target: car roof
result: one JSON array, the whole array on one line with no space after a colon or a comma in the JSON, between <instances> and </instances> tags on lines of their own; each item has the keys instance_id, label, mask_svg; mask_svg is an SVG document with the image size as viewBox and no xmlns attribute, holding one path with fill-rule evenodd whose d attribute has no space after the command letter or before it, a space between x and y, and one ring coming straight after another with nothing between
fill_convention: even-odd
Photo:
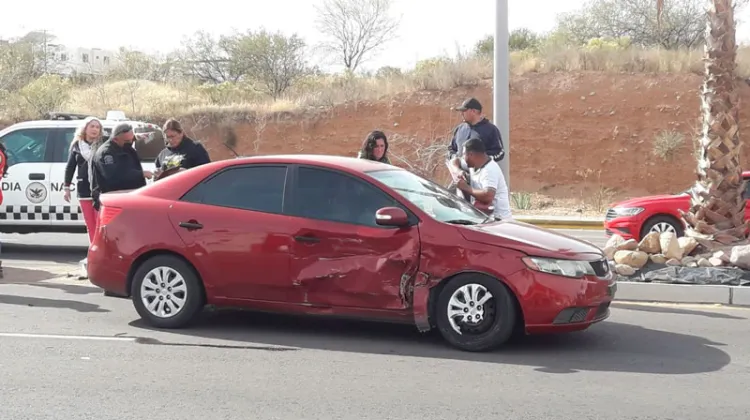
<instances>
[{"instance_id":1,"label":"car roof","mask_svg":"<svg viewBox=\"0 0 750 420\"><path fill-rule=\"evenodd\" d=\"M44 128L48 127L52 128L56 128L79 127L82 123L83 120L35 120L31 121L27 121L16 123L6 128L20 129L18 128ZM151 128L158 128L158 126L156 125L139 121L127 120L112 120L100 119L101 124L106 128L113 127L121 123L127 123L139 126L148 126Z\"/></svg>"},{"instance_id":2,"label":"car roof","mask_svg":"<svg viewBox=\"0 0 750 420\"><path fill-rule=\"evenodd\" d=\"M743 171L742 173L742 177L745 178L750 178L750 171Z\"/></svg>"},{"instance_id":3,"label":"car roof","mask_svg":"<svg viewBox=\"0 0 750 420\"><path fill-rule=\"evenodd\" d=\"M402 168L371 160L343 156L308 154L287 154L285 155L270 155L247 157L241 157L225 161L227 166L246 164L272 163L283 164L308 164L363 173L371 171L388 169L395 170L403 170Z\"/></svg>"}]
</instances>

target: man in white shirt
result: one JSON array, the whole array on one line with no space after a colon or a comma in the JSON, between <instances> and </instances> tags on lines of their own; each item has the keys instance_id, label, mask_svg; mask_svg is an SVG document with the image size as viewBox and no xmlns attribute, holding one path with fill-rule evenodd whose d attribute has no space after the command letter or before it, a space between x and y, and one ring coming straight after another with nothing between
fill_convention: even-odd
<instances>
[{"instance_id":1,"label":"man in white shirt","mask_svg":"<svg viewBox=\"0 0 750 420\"><path fill-rule=\"evenodd\" d=\"M472 138L464 144L463 160L457 157L452 160L454 166L463 170L470 169L470 186L465 179L460 179L457 184L457 188L471 197L472 204L479 209L488 213L492 212L495 216L503 220L512 220L509 195L506 181L499 166L487 153L483 142L477 138Z\"/></svg>"}]
</instances>

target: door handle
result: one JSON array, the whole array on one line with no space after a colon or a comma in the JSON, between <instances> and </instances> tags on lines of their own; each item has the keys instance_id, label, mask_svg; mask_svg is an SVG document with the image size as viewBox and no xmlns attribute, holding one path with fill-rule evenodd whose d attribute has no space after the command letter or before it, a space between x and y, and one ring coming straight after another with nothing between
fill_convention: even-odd
<instances>
[{"instance_id":1,"label":"door handle","mask_svg":"<svg viewBox=\"0 0 750 420\"><path fill-rule=\"evenodd\" d=\"M198 230L203 228L203 225L194 220L190 220L190 221L185 222L181 222L180 221L179 226L188 230Z\"/></svg>"},{"instance_id":2,"label":"door handle","mask_svg":"<svg viewBox=\"0 0 750 420\"><path fill-rule=\"evenodd\" d=\"M316 237L310 236L295 236L294 238L297 242L316 243L320 242L320 239Z\"/></svg>"},{"instance_id":3,"label":"door handle","mask_svg":"<svg viewBox=\"0 0 750 420\"><path fill-rule=\"evenodd\" d=\"M45 174L43 173L30 173L28 177L30 181L31 180L36 180L34 181L44 180L45 178Z\"/></svg>"}]
</instances>

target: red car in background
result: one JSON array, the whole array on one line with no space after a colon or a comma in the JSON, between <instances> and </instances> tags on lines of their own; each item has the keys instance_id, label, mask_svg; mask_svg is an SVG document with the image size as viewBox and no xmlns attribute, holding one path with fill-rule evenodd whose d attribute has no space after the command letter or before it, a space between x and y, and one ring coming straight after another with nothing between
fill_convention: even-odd
<instances>
[{"instance_id":1,"label":"red car in background","mask_svg":"<svg viewBox=\"0 0 750 420\"><path fill-rule=\"evenodd\" d=\"M537 333L578 331L607 318L617 285L602 250L586 242L524 223L494 220L435 183L400 168L373 161L343 157L294 155L290 156L263 156L218 161L180 172L135 191L102 195L99 228L87 255L89 281L115 295L132 297L136 311L147 323L160 328L181 328L193 322L206 304L302 314L353 317L411 324L423 332L435 327L450 344L467 351L484 351L503 344L515 332Z\"/></svg>"},{"instance_id":2,"label":"red car in background","mask_svg":"<svg viewBox=\"0 0 750 420\"><path fill-rule=\"evenodd\" d=\"M690 198L688 190L676 195L663 195L634 198L614 204L606 213L604 224L606 236L619 235L626 239L634 239L639 241L650 232L673 232L679 237L683 236L685 228L679 210L686 211L690 209ZM746 200L750 199L750 182L748 182L742 197ZM745 171L742 175L745 181L750 181L750 171ZM745 209L745 218L750 220L750 203Z\"/></svg>"}]
</instances>

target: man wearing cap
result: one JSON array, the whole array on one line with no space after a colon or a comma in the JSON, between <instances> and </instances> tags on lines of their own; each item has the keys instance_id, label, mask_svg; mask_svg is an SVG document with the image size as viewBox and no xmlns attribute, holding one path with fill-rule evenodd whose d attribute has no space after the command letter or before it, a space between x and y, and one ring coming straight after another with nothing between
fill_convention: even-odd
<instances>
[{"instance_id":1,"label":"man wearing cap","mask_svg":"<svg viewBox=\"0 0 750 420\"><path fill-rule=\"evenodd\" d=\"M455 110L461 112L463 120L454 130L453 137L449 148L451 153L451 157L458 154L459 158L463 148L463 144L473 137L480 138L483 142L488 155L496 162L501 161L504 157L504 150L499 129L484 116L482 112L482 104L475 98L469 98L459 106L452 108Z\"/></svg>"},{"instance_id":2,"label":"man wearing cap","mask_svg":"<svg viewBox=\"0 0 750 420\"><path fill-rule=\"evenodd\" d=\"M132 125L125 123L121 123L114 128L110 138L101 144L94 153L89 163L90 167L89 171L93 204L98 211L100 206L99 196L104 193L115 191L137 189L146 185L146 178L150 178L154 175L149 171L144 171L139 158L133 146L134 136Z\"/></svg>"},{"instance_id":3,"label":"man wearing cap","mask_svg":"<svg viewBox=\"0 0 750 420\"><path fill-rule=\"evenodd\" d=\"M463 121L454 129L452 139L449 148L449 161L456 157L462 158L463 145L471 139L477 138L481 140L484 144L486 152L493 161L498 162L502 160L505 154L499 129L485 117L482 112L482 105L477 99L472 97L467 99L460 105L452 109L461 112ZM469 199L469 197L463 192L464 198ZM455 187L454 183L449 189Z\"/></svg>"}]
</instances>

